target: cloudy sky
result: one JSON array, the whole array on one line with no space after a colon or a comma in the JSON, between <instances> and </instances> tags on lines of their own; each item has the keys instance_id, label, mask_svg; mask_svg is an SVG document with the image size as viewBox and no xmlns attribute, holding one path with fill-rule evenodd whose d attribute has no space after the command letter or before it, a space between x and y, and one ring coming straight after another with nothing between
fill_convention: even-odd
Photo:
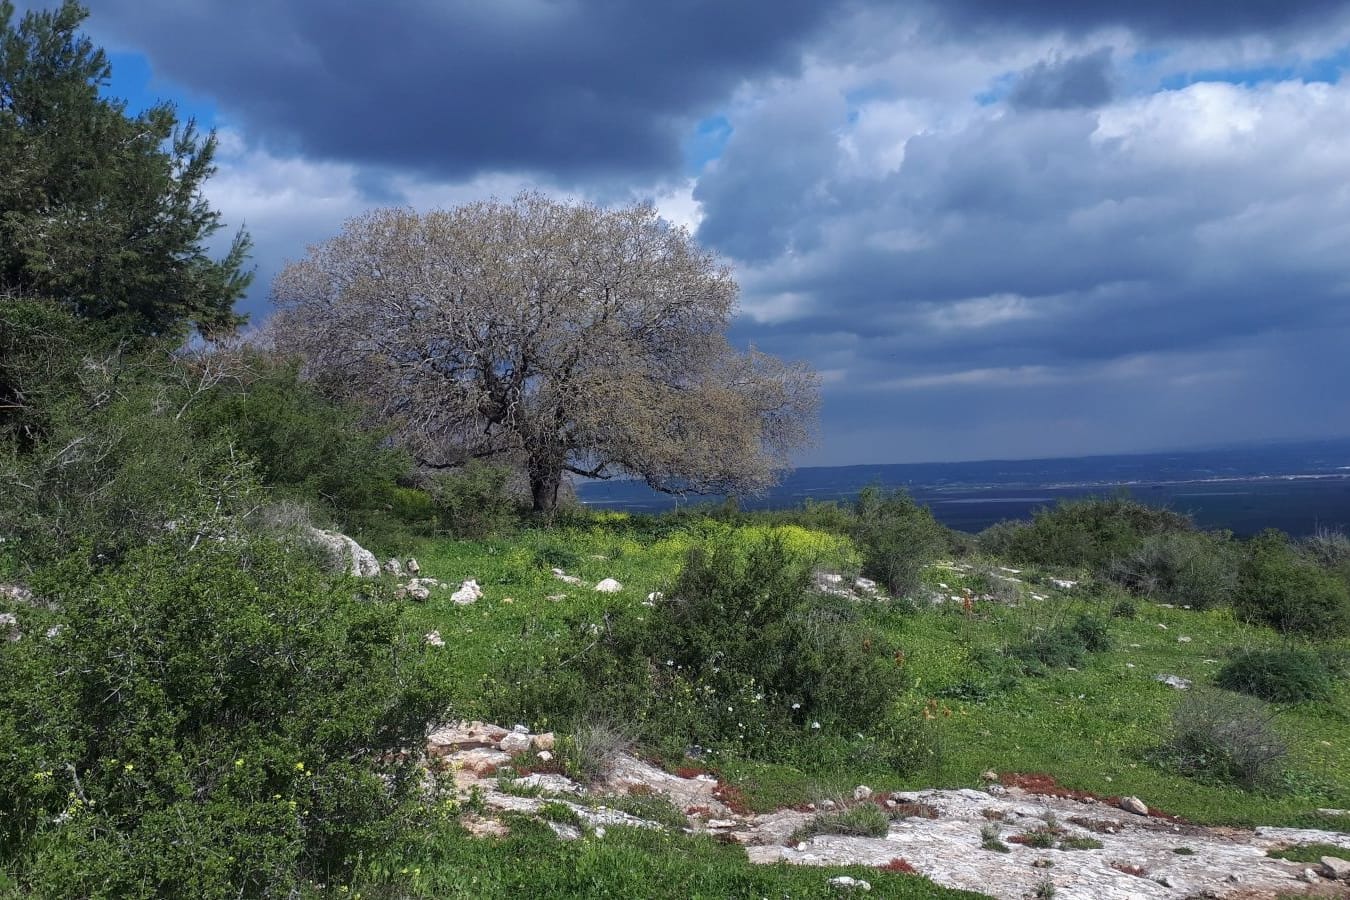
<instances>
[{"instance_id":1,"label":"cloudy sky","mask_svg":"<svg viewBox=\"0 0 1350 900\"><path fill-rule=\"evenodd\" d=\"M114 54L114 92L138 105L163 97L221 131L221 168L208 193L231 224L245 223L256 240L257 284L245 306L256 318L267 314L269 281L282 262L336 232L345 218L374 206L439 207L530 187L611 204L648 199L734 263L744 293L735 341L815 364L826 382L820 443L799 462L825 464L1069 455L1350 434L1350 77L1350 3L1318 0L943 0L904 2L792 0L365 0L94 0L88 32Z\"/></svg>"}]
</instances>

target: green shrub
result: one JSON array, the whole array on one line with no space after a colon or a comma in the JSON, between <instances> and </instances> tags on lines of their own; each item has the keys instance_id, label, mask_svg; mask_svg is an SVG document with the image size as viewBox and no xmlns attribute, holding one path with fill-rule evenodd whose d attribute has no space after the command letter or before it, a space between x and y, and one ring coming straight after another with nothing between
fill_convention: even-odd
<instances>
[{"instance_id":1,"label":"green shrub","mask_svg":"<svg viewBox=\"0 0 1350 900\"><path fill-rule=\"evenodd\" d=\"M1062 501L1057 506L1037 509L1030 523L998 523L979 536L980 548L987 553L1019 563L1081 568L1102 572L1111 562L1131 557L1150 536L1194 531L1194 525L1188 517L1167 509L1148 505L1121 495L1108 498L1092 497Z\"/></svg>"},{"instance_id":2,"label":"green shrub","mask_svg":"<svg viewBox=\"0 0 1350 900\"><path fill-rule=\"evenodd\" d=\"M1350 583L1299 554L1284 533L1270 530L1248 542L1239 567L1236 603L1237 610L1250 620L1263 622L1283 632L1327 636L1350 634Z\"/></svg>"},{"instance_id":3,"label":"green shrub","mask_svg":"<svg viewBox=\"0 0 1350 900\"><path fill-rule=\"evenodd\" d=\"M1081 615L1070 623L1059 625L1036 632L1012 649L1011 654L1025 663L1029 674L1042 674L1047 670L1079 667L1085 663L1088 653L1108 650L1111 645L1109 630L1105 621L1093 615Z\"/></svg>"},{"instance_id":4,"label":"green shrub","mask_svg":"<svg viewBox=\"0 0 1350 900\"><path fill-rule=\"evenodd\" d=\"M1267 705L1255 698L1233 693L1192 690L1183 697L1173 711L1171 737L1163 752L1164 759L1184 775L1201 779L1237 784L1248 789L1276 787L1283 774L1283 764L1288 754L1288 747L1272 726L1273 713Z\"/></svg>"},{"instance_id":5,"label":"green shrub","mask_svg":"<svg viewBox=\"0 0 1350 900\"><path fill-rule=\"evenodd\" d=\"M1331 699L1335 678L1320 655L1309 651L1293 649L1272 650L1244 650L1233 656L1216 675L1216 684L1226 689L1250 695L1272 702L1294 702Z\"/></svg>"},{"instance_id":6,"label":"green shrub","mask_svg":"<svg viewBox=\"0 0 1350 900\"><path fill-rule=\"evenodd\" d=\"M25 609L18 616L26 635L0 652L0 814L0 868L9 870L26 896L257 896L283 894L308 877L327 880L397 835L413 806L420 781L412 764L388 752L418 745L427 721L444 713L423 667L422 641L401 623L400 607L346 581L325 578L274 544L204 541L192 552L164 543L131 551L121 564L95 571L80 557L35 573L32 586L54 609Z\"/></svg>"},{"instance_id":7,"label":"green shrub","mask_svg":"<svg viewBox=\"0 0 1350 900\"><path fill-rule=\"evenodd\" d=\"M1228 604L1232 599L1237 577L1238 552L1226 536L1200 532L1174 531L1148 536L1128 555L1108 561L1103 574L1132 591L1158 601L1200 609L1206 609Z\"/></svg>"},{"instance_id":8,"label":"green shrub","mask_svg":"<svg viewBox=\"0 0 1350 900\"><path fill-rule=\"evenodd\" d=\"M517 523L521 506L511 487L514 472L510 467L474 460L457 470L435 476L431 481L428 489L439 526L445 532L460 538L479 538L505 532Z\"/></svg>"},{"instance_id":9,"label":"green shrub","mask_svg":"<svg viewBox=\"0 0 1350 900\"><path fill-rule=\"evenodd\" d=\"M852 536L863 553L863 574L879 583L895 596L906 596L915 592L920 585L920 573L923 567L948 550L947 530L936 521L927 507L919 505L906 491L898 490L887 493L869 487L861 492L856 504L856 521L853 527Z\"/></svg>"},{"instance_id":10,"label":"green shrub","mask_svg":"<svg viewBox=\"0 0 1350 900\"><path fill-rule=\"evenodd\" d=\"M884 837L889 831L890 819L882 809L873 803L864 803L836 812L820 813L810 820L792 838L797 841L805 840L817 835L826 834L871 837Z\"/></svg>"}]
</instances>

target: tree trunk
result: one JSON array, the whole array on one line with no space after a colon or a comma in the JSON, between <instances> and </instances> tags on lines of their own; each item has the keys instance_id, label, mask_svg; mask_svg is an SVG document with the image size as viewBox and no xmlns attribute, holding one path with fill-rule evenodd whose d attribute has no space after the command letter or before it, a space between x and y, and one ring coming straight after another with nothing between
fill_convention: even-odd
<instances>
[{"instance_id":1,"label":"tree trunk","mask_svg":"<svg viewBox=\"0 0 1350 900\"><path fill-rule=\"evenodd\" d=\"M552 515L556 508L558 495L562 479L562 465L546 462L537 464L532 462L529 468L529 477L533 506L533 511L537 514Z\"/></svg>"}]
</instances>

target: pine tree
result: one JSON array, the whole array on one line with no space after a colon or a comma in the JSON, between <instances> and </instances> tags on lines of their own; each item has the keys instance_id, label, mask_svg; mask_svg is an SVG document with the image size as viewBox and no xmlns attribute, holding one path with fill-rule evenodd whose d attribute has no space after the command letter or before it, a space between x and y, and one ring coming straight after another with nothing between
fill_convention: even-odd
<instances>
[{"instance_id":1,"label":"pine tree","mask_svg":"<svg viewBox=\"0 0 1350 900\"><path fill-rule=\"evenodd\" d=\"M0 0L0 296L38 296L60 301L82 317L113 321L140 334L175 335L193 328L205 334L231 330L241 322L232 309L253 274L243 269L251 243L241 229L223 259L211 259L204 244L223 225L202 194L202 184L214 173L215 133L201 134L191 120L181 124L171 103L160 103L136 115L128 114L126 102L99 96L111 77L107 55L77 31L89 12L73 0L66 0L58 10L29 12L15 25L13 2Z\"/></svg>"}]
</instances>

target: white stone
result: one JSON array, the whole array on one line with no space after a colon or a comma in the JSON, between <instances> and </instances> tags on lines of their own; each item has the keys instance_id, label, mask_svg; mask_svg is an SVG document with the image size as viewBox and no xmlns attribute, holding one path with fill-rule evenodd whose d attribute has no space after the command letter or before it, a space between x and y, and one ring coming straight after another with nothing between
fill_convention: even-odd
<instances>
[{"instance_id":1,"label":"white stone","mask_svg":"<svg viewBox=\"0 0 1350 900\"><path fill-rule=\"evenodd\" d=\"M1062 589L1070 589L1076 586L1079 582L1071 580L1052 578L1051 583Z\"/></svg>"},{"instance_id":2,"label":"white stone","mask_svg":"<svg viewBox=\"0 0 1350 900\"><path fill-rule=\"evenodd\" d=\"M873 793L872 789L868 786L864 785L858 785L853 792L853 797L855 801L864 801L868 800L872 797Z\"/></svg>"},{"instance_id":3,"label":"white stone","mask_svg":"<svg viewBox=\"0 0 1350 900\"><path fill-rule=\"evenodd\" d=\"M445 642L439 632L440 631L433 630L425 635L425 641L428 645L436 647L445 647Z\"/></svg>"},{"instance_id":4,"label":"white stone","mask_svg":"<svg viewBox=\"0 0 1350 900\"><path fill-rule=\"evenodd\" d=\"M1350 860L1328 856L1324 856L1320 858L1321 867L1320 871L1323 876L1335 880L1343 880L1350 881Z\"/></svg>"},{"instance_id":5,"label":"white stone","mask_svg":"<svg viewBox=\"0 0 1350 900\"><path fill-rule=\"evenodd\" d=\"M416 559L411 557L406 561L405 568L408 573L414 576L420 574L420 565Z\"/></svg>"},{"instance_id":6,"label":"white stone","mask_svg":"<svg viewBox=\"0 0 1350 900\"><path fill-rule=\"evenodd\" d=\"M385 573L395 577L402 577L404 573L403 565L397 558L390 558L384 563L382 568Z\"/></svg>"},{"instance_id":7,"label":"white stone","mask_svg":"<svg viewBox=\"0 0 1350 900\"><path fill-rule=\"evenodd\" d=\"M848 890L860 890L866 892L871 890L871 885L868 881L861 879L856 879L850 876L838 876L830 878L828 882L830 886Z\"/></svg>"},{"instance_id":8,"label":"white stone","mask_svg":"<svg viewBox=\"0 0 1350 900\"><path fill-rule=\"evenodd\" d=\"M1177 690L1183 691L1188 690L1192 687L1192 681L1175 675L1167 674L1158 674L1154 676L1154 680Z\"/></svg>"},{"instance_id":9,"label":"white stone","mask_svg":"<svg viewBox=\"0 0 1350 900\"><path fill-rule=\"evenodd\" d=\"M369 578L379 575L381 571L380 565L374 554L360 546L355 540L343 534L311 527L307 527L305 534L308 540L325 550L334 566L355 577Z\"/></svg>"},{"instance_id":10,"label":"white stone","mask_svg":"<svg viewBox=\"0 0 1350 900\"><path fill-rule=\"evenodd\" d=\"M594 591L605 593L617 593L623 589L622 583L612 578L606 578L596 584Z\"/></svg>"},{"instance_id":11,"label":"white stone","mask_svg":"<svg viewBox=\"0 0 1350 900\"><path fill-rule=\"evenodd\" d=\"M547 750L541 750L535 756L542 762L546 763L551 762L554 758L554 754Z\"/></svg>"},{"instance_id":12,"label":"white stone","mask_svg":"<svg viewBox=\"0 0 1350 900\"><path fill-rule=\"evenodd\" d=\"M1128 796L1120 800L1119 807L1123 810L1141 816L1147 816L1149 811L1148 807L1138 797Z\"/></svg>"},{"instance_id":13,"label":"white stone","mask_svg":"<svg viewBox=\"0 0 1350 900\"><path fill-rule=\"evenodd\" d=\"M554 578L569 584L578 585L583 582L579 577L567 574L565 571L559 568L553 568L551 572Z\"/></svg>"},{"instance_id":14,"label":"white stone","mask_svg":"<svg viewBox=\"0 0 1350 900\"><path fill-rule=\"evenodd\" d=\"M451 595L451 601L459 605L466 605L474 603L483 596L483 592L475 579L468 579L463 582L458 590Z\"/></svg>"},{"instance_id":15,"label":"white stone","mask_svg":"<svg viewBox=\"0 0 1350 900\"><path fill-rule=\"evenodd\" d=\"M1192 643L1192 638L1188 636L1180 636L1176 639L1178 643Z\"/></svg>"},{"instance_id":16,"label":"white stone","mask_svg":"<svg viewBox=\"0 0 1350 900\"><path fill-rule=\"evenodd\" d=\"M503 752L515 754L530 750L531 741L529 735L516 732L511 732L501 738L499 747Z\"/></svg>"}]
</instances>

